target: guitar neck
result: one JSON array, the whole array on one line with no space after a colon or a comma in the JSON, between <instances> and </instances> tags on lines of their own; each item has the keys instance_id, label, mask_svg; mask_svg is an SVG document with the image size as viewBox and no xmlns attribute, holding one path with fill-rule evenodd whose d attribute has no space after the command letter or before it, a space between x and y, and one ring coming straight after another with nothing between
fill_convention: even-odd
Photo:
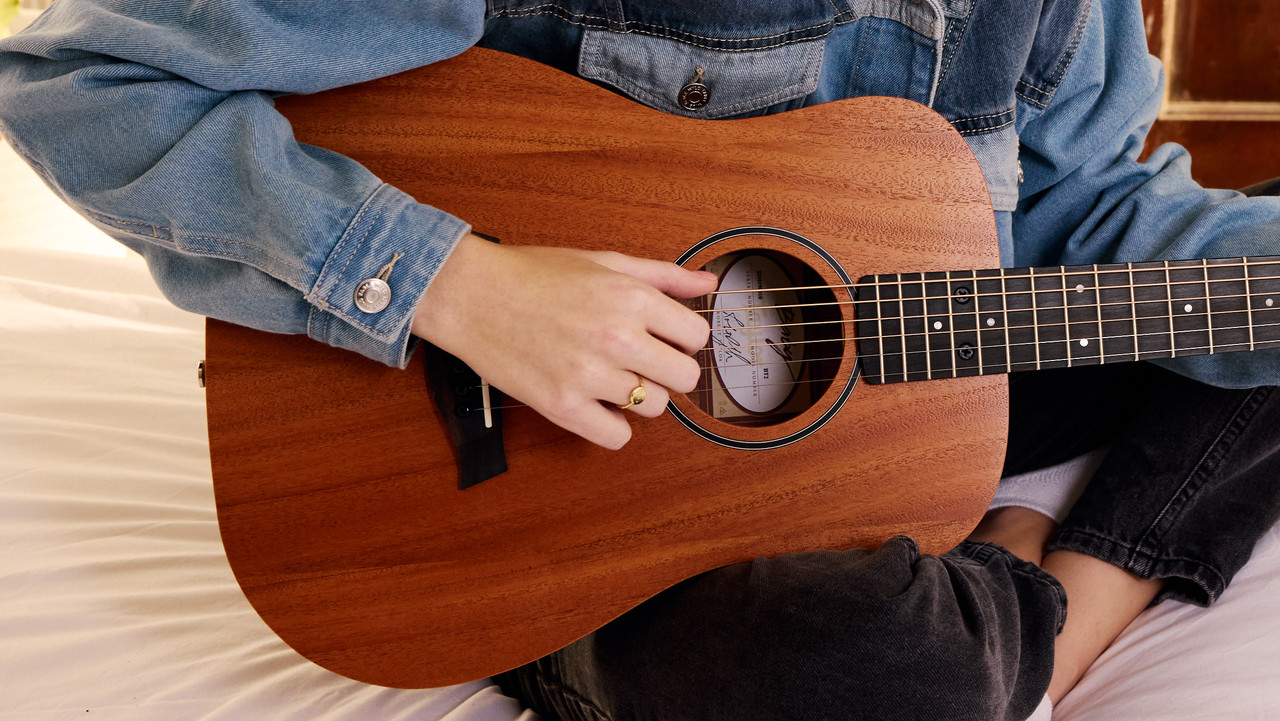
<instances>
[{"instance_id":1,"label":"guitar neck","mask_svg":"<svg viewBox=\"0 0 1280 721\"><path fill-rule=\"evenodd\" d=\"M1280 256L919 273L862 277L856 287L857 347L864 379L875 384L1201 355L1280 347Z\"/></svg>"}]
</instances>

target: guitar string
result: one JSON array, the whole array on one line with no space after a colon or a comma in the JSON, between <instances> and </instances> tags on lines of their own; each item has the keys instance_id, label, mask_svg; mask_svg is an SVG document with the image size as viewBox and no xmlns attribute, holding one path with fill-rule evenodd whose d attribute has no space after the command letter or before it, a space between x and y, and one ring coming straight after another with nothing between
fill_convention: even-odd
<instances>
[{"instance_id":1,"label":"guitar string","mask_svg":"<svg viewBox=\"0 0 1280 721\"><path fill-rule=\"evenodd\" d=\"M842 318L818 321L747 325L735 327L713 327L709 331L727 333L768 328L784 328L811 325L825 325L890 320L902 321L904 326L903 332L886 335L882 333L860 336L798 341L779 341L762 344L734 345L716 345L713 336L711 345L698 349L703 350L754 348L771 345L780 346L832 340L880 340L887 337L914 336L926 336L944 330L940 328L908 333L905 329L905 321L936 318L944 313L926 313L922 315L904 315L859 319L855 318L849 319ZM1077 308L1097 308L1134 305L1130 300L1122 302L1083 304L1076 306L1055 306L1018 309L1003 308L1005 315L1018 312L1035 313L1062 311L1064 316L1063 320L1043 321L1034 318L1030 324L1018 325L993 325L960 330L964 332L975 332L1004 330L1008 331L1052 327L1124 322L1131 318L1070 320L1067 315L1070 310ZM1280 304L1273 308L1250 310L1246 308L1192 311L1175 314L1136 316L1132 320L1169 320L1171 329L1160 333L1208 332L1210 328L1172 329L1172 321L1179 319L1207 319L1215 314L1246 313L1251 316L1269 311L1280 311ZM1215 332L1268 327L1276 323L1251 323L1243 325L1211 328ZM981 316L986 314L991 320L999 311L976 311L964 311L963 315ZM1218 296L1210 300L1223 300L1245 298L1252 300L1252 296L1234 295L1230 296ZM1100 339L1133 337L1144 335L1140 333L1126 334L1096 337ZM788 308L804 308L813 305L830 305L826 304L796 304L789 306L777 306ZM1167 304L1165 299L1143 302ZM869 302L874 301L851 301L843 304ZM761 310L766 308L748 308L748 310ZM954 320L954 313L947 313L950 317ZM1193 299L1175 299L1180 302Z\"/></svg>"},{"instance_id":2,"label":"guitar string","mask_svg":"<svg viewBox=\"0 0 1280 721\"><path fill-rule=\"evenodd\" d=\"M1139 357L1143 354L1154 354L1156 358L1170 357L1175 351L1192 352L1202 350L1210 350L1215 347L1211 340L1209 345L1190 346L1168 349L1163 348L1142 350L1140 346L1140 338L1145 337L1166 335L1164 330L1153 332L1111 337L1117 339L1133 338L1135 347L1133 355ZM956 349L954 344L951 348L935 349L928 348L880 353L881 357L889 356L902 358L904 367L901 373L921 372L907 369L907 356L925 353L930 366L925 372L927 379L933 379L931 360L933 354L946 353L949 357ZM1091 355L1080 358L1071 358L1068 350L1068 357L1047 361L1051 363L1065 363L1068 368L1076 361L1089 365L1094 365L1085 361L1095 361L1103 363L1130 359L1130 353L1109 353L1101 352L1097 355ZM1008 359L1002 364L995 364L995 368L1005 368L997 373L1012 372L1015 366L1022 365L1038 369L1042 366L1042 361L1038 359L1034 361L1027 360L1017 361ZM1006 336L1006 342L1002 344L982 345L975 349L979 351L991 348L1003 348L1009 351L1028 346L1040 347L1043 343L1035 342L1009 343ZM831 378L740 386L728 386L725 390L766 386L793 385L800 383L834 382L835 377ZM744 363L740 364L716 364L698 367L701 372L721 368L735 368L754 367L760 365L755 363ZM841 341L856 341L858 338L831 338L789 342L789 344L804 343L821 343ZM839 360L845 359L846 355L802 359L795 361L782 361L804 363ZM1280 323L1256 324L1248 326L1237 326L1217 329L1222 331L1249 328L1280 327ZM1069 337L1050 342L1055 343L1064 343L1070 348L1071 343L1082 339ZM1207 329L1176 330L1175 333L1208 333ZM711 346L700 350L711 352L730 348L728 347ZM928 333L911 333L910 337L925 338L927 343ZM524 403L515 405L497 406L492 408L508 408L523 407ZM954 365L948 372L954 375L960 369ZM696 389L690 393L708 392L712 389ZM768 347L760 345L753 346L737 346L733 348L752 347ZM1032 326L1016 326L1008 329L1028 328ZM1251 348L1255 345L1252 339L1247 345ZM1231 345L1246 345L1244 342ZM478 387L473 385L468 390Z\"/></svg>"},{"instance_id":3,"label":"guitar string","mask_svg":"<svg viewBox=\"0 0 1280 721\"><path fill-rule=\"evenodd\" d=\"M1261 260L1251 262L1245 257L1241 263L1215 264L1213 268L1245 268L1245 276L1240 278L1210 279L1206 271L1201 278L1185 281L1174 281L1169 278L1168 270L1175 270L1197 268L1207 271L1209 266L1203 264L1199 266L1169 266L1167 261L1161 268L1127 266L1121 269L1098 271L1097 266L1092 267L1095 280L1093 288L1078 284L1073 288L1068 288L1065 281L1069 276L1081 276L1086 273L1079 271L1070 271L1063 267L1057 272L1011 275L1002 273L994 276L950 277L939 279L899 279L895 281L882 281L878 280L867 283L844 284L821 286L803 286L787 288L747 289L727 291L714 291L706 296L756 292L771 292L853 288L886 287L896 287L901 291L904 285L923 285L929 283L974 281L976 286L977 281L999 279L1003 289L997 293L970 293L960 297L976 300L980 298L1023 296L1031 293L1062 292L1064 296L1063 314L1072 307L1066 303L1067 293L1073 290L1080 292L1087 289L1096 291L1107 290L1131 290L1129 302L1118 302L1100 303L1100 294L1095 296L1094 306L1100 309L1104 306L1121 305L1127 304L1135 307L1138 302L1132 292L1136 288L1165 286L1170 291L1165 298L1141 301L1142 303L1167 302L1170 306L1168 317L1170 321L1169 333L1173 338L1177 333L1200 332L1211 332L1212 328L1211 321L1209 329L1175 330L1172 325L1172 319L1176 317L1211 317L1215 311L1211 309L1204 311L1177 316L1172 313L1172 303L1176 301L1201 300L1202 298L1174 298L1172 292L1174 286L1203 284L1208 292L1212 283L1236 282L1243 281L1246 286L1246 292L1242 294L1212 296L1204 298L1207 307L1212 300L1223 300L1243 297L1249 301L1248 308L1241 310L1216 311L1219 312L1242 312L1253 313L1252 302L1254 296L1263 294L1251 292L1249 283L1254 280L1270 280L1276 277L1251 278L1248 274L1248 267L1277 264L1274 260L1267 261ZM934 297L877 299L769 306L753 306L729 309L699 309L694 312L707 313L723 313L741 310L758 310L866 303L899 302L937 300L943 299L954 300L957 295L933 296ZM1162 283L1132 283L1116 286L1101 286L1096 280L1099 275L1108 275L1122 273L1129 274L1131 281L1133 272L1161 272L1165 272L1166 280ZM926 359L934 353L945 352L949 355L955 349L954 338L954 312L951 307L955 304L950 303L947 313L953 322L948 324L952 340L952 348L939 351L926 348L919 350L904 350L900 353L892 353L893 356L902 356L904 361L904 377L909 372L905 367L907 354L927 353ZM845 323L844 318L835 320L755 326L745 326L737 329L725 328L711 329L720 331L743 330L751 328L778 327L838 323ZM753 387L785 385L790 386L806 383L831 382L833 379L812 379L805 381L788 381L783 383L755 384L744 386L723 387L725 391ZM1027 278L1032 281L1030 289L1023 291L1008 291L1006 285L1008 278ZM1036 279L1061 277L1064 281L1062 288L1038 289L1034 287ZM1144 352L1161 354L1174 353L1179 350L1186 352L1215 348L1211 337L1210 345L1178 349L1174 339L1174 348L1167 350L1161 349ZM1130 354L1111 354L1101 353L1097 356L1088 356L1082 359L1088 361L1096 359L1098 363L1106 363L1108 358L1128 358ZM1006 331L1027 328L1038 328L1042 325L1069 325L1073 322L1068 319L1060 323L1034 324L1030 326L1010 326L1006 324L999 329ZM1279 324L1251 324L1218 330L1237 330L1246 327L1250 332L1250 348L1255 345L1252 338L1254 328L1266 327ZM1036 308L1033 301L1033 307L1025 309L1010 309L1004 306L999 310L1007 316L1008 311L1036 312L1042 310L1056 310L1057 306L1046 308ZM701 349L707 351L762 347L760 344L744 346L711 346ZM831 342L838 339L817 339L815 340L782 342L774 345L789 345L803 343ZM1041 345L1038 341L1034 343L996 344L1012 351L1016 347L1030 345ZM1139 339L1144 336L1164 335L1164 330L1157 333L1133 334L1136 350L1139 345ZM723 366L700 366L700 370L708 370L714 367L750 367L756 365L749 363ZM1051 364L1065 362L1070 367L1072 360L1068 349L1068 358L1051 360ZM805 359L801 362L843 359L844 355L826 358ZM901 320L906 320L930 317L926 310L925 315L913 316L897 316ZM1008 361L1005 365L1010 369L1019 364L1030 364L1030 361ZM1067 343L1069 350L1071 341L1082 339L1068 337L1054 343ZM883 334L863 337L864 340L880 340L884 338ZM707 393L713 390L709 388L699 388L690 393ZM923 333L910 333L912 337L925 336L927 345L928 330ZM494 408L510 408L523 407L524 403L514 405L498 406ZM840 337L840 341L852 341L857 339ZM904 324L902 336L905 345L906 332ZM976 308L972 313L976 316L982 314ZM1135 356L1139 356L1145 351L1135 350ZM1097 321L1100 327L1102 320L1099 313ZM1035 367L1041 367L1041 362L1037 359ZM932 368L926 374L932 379ZM1139 319L1135 315L1132 319L1135 324ZM953 368L950 372L954 374L959 369ZM1123 338L1131 336L1116 336L1113 338ZM1106 337L1099 337L1100 343ZM1090 320L1076 322L1095 322ZM975 328L979 333L982 328Z\"/></svg>"},{"instance_id":4,"label":"guitar string","mask_svg":"<svg viewBox=\"0 0 1280 721\"><path fill-rule=\"evenodd\" d=\"M1068 270L1069 266L1053 266L1012 269L990 269L995 275L952 277L953 272L977 273L986 271L929 271L948 274L946 278L920 278L908 280L901 280L902 274L877 274L900 278L895 281L874 281L862 283L786 287L765 289L746 289L711 292L705 295L711 295L753 292L760 290L785 291L795 291L817 289L842 289L864 287L900 285L904 283L936 283L958 281L990 281L1012 278L1016 279L1063 278L1070 276L1129 274L1147 272L1189 271L1213 269L1245 269L1245 276L1238 278L1209 279L1210 282L1224 282L1280 278L1280 274L1258 278L1248 276L1248 268L1261 266L1274 265L1280 269L1280 256L1263 256L1250 261L1247 256L1236 262L1207 265L1188 265L1170 266L1169 262L1187 262L1183 261L1142 261L1141 264L1159 262L1160 266L1138 267L1138 263L1119 264L1115 269L1105 269L1100 271ZM1048 268L1059 268L1056 272L1037 272ZM1026 270L1033 272L1013 274L1007 271ZM1123 284L1105 288L1125 288L1132 284ZM1191 281L1175 281L1179 283L1201 282L1202 278ZM1045 289L1050 291L1059 289Z\"/></svg>"},{"instance_id":5,"label":"guitar string","mask_svg":"<svg viewBox=\"0 0 1280 721\"><path fill-rule=\"evenodd\" d=\"M828 301L728 308L714 308L692 309L696 313L725 313L752 310L765 310L900 302L954 301L961 299L967 302L980 299L999 298L1004 299L1013 296L1064 292L1062 288L1037 289L978 293L960 295L953 294L928 296ZM1134 302L1146 304L1178 301L1219 300L1260 297L1267 298L1269 293L1262 291L1217 295L1208 297L1198 296L1182 298L1163 297L1146 300L1110 301L1106 303L1087 303L1065 306L1070 309L1096 305L1105 306L1128 304ZM1189 285L1201 285L1203 281L1197 280L1117 286L1091 287L1086 286L1067 289L1081 293L1085 291L1132 290L1140 288L1167 288L1171 291L1176 288ZM725 291L721 293L767 293L777 292L781 289L757 289L753 290ZM1273 278L1232 279L1211 281L1215 283L1238 282L1249 280L1280 280L1278 276ZM1031 308L1012 308L1013 311L1052 310L1063 306L1038 306ZM821 290L846 286L807 286L799 289ZM1280 298L1280 287L1276 287L1272 294ZM896 285L914 284L914 281L904 281ZM925 316L907 316L913 318ZM849 287L864 287L857 285Z\"/></svg>"},{"instance_id":6,"label":"guitar string","mask_svg":"<svg viewBox=\"0 0 1280 721\"><path fill-rule=\"evenodd\" d=\"M904 329L902 333L839 336L791 341L767 341L763 343L728 345L717 345L713 337L710 345L699 348L698 351L733 350L776 347L838 341L880 341L891 338L931 338L944 331L939 329L919 331L908 331ZM1250 323L1243 325L1196 328L1175 328L1145 332L1130 332L1108 335L1082 335L1070 336L1054 342L1089 340L1106 341L1157 335L1196 333L1219 333L1246 329L1253 336L1253 330L1280 326L1280 322L1268 323ZM1023 325L964 328L954 329L956 333L990 333L1002 331L1035 330L1052 327L1065 328L1094 324L1095 320L1042 322ZM1173 316L1175 320L1181 318L1207 319L1211 314L1203 312ZM1023 343L995 343L998 346L1034 345L1036 341ZM1132 319L1141 321L1152 320L1166 320L1162 315ZM742 328L786 327L787 323L781 325L746 326ZM825 324L841 323L845 321L816 321L808 324ZM1129 318L1102 321L1108 323L1123 323ZM743 330L739 329L711 329L716 330ZM1231 312L1242 313L1246 311L1240 310Z\"/></svg>"},{"instance_id":7,"label":"guitar string","mask_svg":"<svg viewBox=\"0 0 1280 721\"><path fill-rule=\"evenodd\" d=\"M1061 306L1041 306L1025 308L1012 308L1004 307L994 310L963 310L960 315L980 315L1015 312L1047 312L1060 310L1067 312L1075 309L1104 308L1119 306L1134 306L1138 304L1167 303L1171 299L1161 298L1143 301L1132 300L1085 303ZM892 315L885 317L879 315L875 318L840 318L817 321L787 322L726 327L712 327L710 332L731 332L753 329L815 325L825 325L849 322L865 322L873 320L913 320L937 316L942 313L926 313L917 315ZM745 310L791 309L835 305L849 305L953 299L957 296L935 296L930 298L876 299L767 306L753 306L723 310L717 309L701 310L696 312L724 313ZM1165 318L1195 317L1226 313L1264 312L1268 310L1280 311L1280 305L1256 309L1248 308L1193 311L1170 315L1133 316L1138 320ZM1266 294L1251 293L1191 298L1175 298L1174 301L1221 301L1241 299L1251 301L1256 297L1266 298ZM1099 318L1074 321L1046 322L1041 325L1119 322L1129 318L1103 319L1099 313ZM1010 329L1032 327L1032 326L1005 326ZM1011 295L1023 295L1027 294L1015 292ZM992 297L1001 294L986 294ZM948 312L953 318L956 313ZM1059 292L1055 290L1038 292ZM1275 295L1280 296L1280 288ZM966 299L973 296L961 296Z\"/></svg>"},{"instance_id":8,"label":"guitar string","mask_svg":"<svg viewBox=\"0 0 1280 721\"><path fill-rule=\"evenodd\" d=\"M1112 362L1127 362L1132 360L1130 352L1120 353L1103 353L1074 359L1066 357L1044 361L1052 367L1072 367L1073 363L1079 365L1094 365ZM827 378L719 387L725 391L749 388L791 386L813 383L829 383L837 380L838 376ZM1003 364L992 364L997 370L992 373L976 375L1003 374L1013 372L1020 366L1025 366L1024 370L1040 369L1041 360L1025 360L1015 361L1006 359ZM955 348L942 349L924 349L889 353L892 357L904 357L904 368L893 375L919 374L921 370L906 369L905 355L924 353L932 354L943 353L950 355ZM1157 358L1168 358L1173 350L1167 349L1137 350L1138 355L1144 354ZM844 360L846 355L802 359L796 362L806 363L824 361ZM726 367L754 367L758 364L748 364L699 366L699 370L704 371ZM958 377L958 372L966 368L952 366L942 378ZM1016 347L1034 345L1034 343L997 344L993 347L1012 349ZM494 409L526 408L528 404L510 404L490 407ZM1208 349L1213 346L1200 345L1177 349L1186 352ZM685 395L713 392L714 388L696 388ZM926 377L916 380L929 380L934 379L931 369L924 372ZM1052 343L1069 343L1070 339L1062 339ZM1161 332L1142 334L1148 336L1165 334ZM468 391L475 389L478 385L467 386ZM827 342L846 339L829 339ZM1278 343L1278 340L1262 342ZM1271 326L1280 326L1280 324L1267 324ZM1243 342L1231 345L1245 345ZM983 349L992 347L983 345ZM1194 331L1177 331L1183 333Z\"/></svg>"},{"instance_id":9,"label":"guitar string","mask_svg":"<svg viewBox=\"0 0 1280 721\"><path fill-rule=\"evenodd\" d=\"M1100 344L1108 340L1115 341L1133 339L1138 353L1166 353L1211 350L1216 347L1211 338L1209 345L1187 346L1141 350L1140 345L1143 338L1168 335L1168 331L1162 329L1157 331L1103 337L1087 336L1066 337L1049 341L1007 342L984 344L980 342L972 350L1003 349L1011 350L1050 344L1066 344L1070 347L1082 340L1097 340ZM761 348L775 346L820 343L869 341L901 337L896 335L888 336L842 337L734 346L709 346L698 350L713 353L720 350ZM880 356L904 357L910 354L929 353L950 353L959 349L954 343L950 347L880 352ZM1280 327L1280 322L1242 326L1215 327L1214 332L1262 328ZM744 367L760 365L756 363L739 364L716 364L698 367L702 369ZM931 333L907 333L905 338L925 340L926 346ZM1182 335L1193 333L1210 333L1207 329L1174 329L1174 333ZM833 360L843 356L811 358L783 362L799 362ZM995 327L988 331L1028 329L1034 326L1014 326L1007 329ZM1233 346L1245 346L1252 348L1256 343L1252 341L1226 344ZM1119 354L1111 353L1103 357L1130 357L1130 353ZM1273 343L1280 342L1280 337L1262 342ZM974 329L961 332L977 332L982 329ZM1087 354L1086 359L1095 356Z\"/></svg>"},{"instance_id":10,"label":"guitar string","mask_svg":"<svg viewBox=\"0 0 1280 721\"><path fill-rule=\"evenodd\" d=\"M810 384L833 382L836 378L828 379L814 379L735 386L718 386L722 390L734 390L750 388L771 387L789 386L791 387ZM520 408L529 408L528 404L520 403L513 403L490 407L491 410L506 410ZM683 396L691 396L697 394L703 394L715 392L715 388L696 388ZM481 411L480 406L469 410ZM609 404L612 402L602 400L601 403ZM479 386L471 386L472 390Z\"/></svg>"}]
</instances>

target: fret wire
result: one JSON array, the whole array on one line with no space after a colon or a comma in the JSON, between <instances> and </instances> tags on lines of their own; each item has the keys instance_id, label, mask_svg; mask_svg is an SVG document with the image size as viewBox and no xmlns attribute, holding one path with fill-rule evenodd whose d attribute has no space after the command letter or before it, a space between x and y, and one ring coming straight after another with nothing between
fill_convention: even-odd
<instances>
[{"instance_id":1,"label":"fret wire","mask_svg":"<svg viewBox=\"0 0 1280 721\"><path fill-rule=\"evenodd\" d=\"M1253 311L1252 297L1249 273L1248 272L1248 258L1245 257L1241 259L1245 261L1244 268L1245 293L1247 306L1247 311L1250 349L1251 351L1255 349L1254 334Z\"/></svg>"},{"instance_id":2,"label":"fret wire","mask_svg":"<svg viewBox=\"0 0 1280 721\"><path fill-rule=\"evenodd\" d=\"M875 311L877 321L881 317L880 310L883 299L879 285L871 288L866 288L864 292L868 294L874 293L874 298L863 298L863 303L855 305L854 320L854 332L860 339L864 337L862 325L869 322L864 316L868 305ZM876 333L867 335L865 340L860 340L858 344L875 342L877 346L874 352L860 353L860 356L867 358L868 364L877 360L883 365L884 350L882 341L883 337L883 328L877 324ZM869 373L864 362L863 369L864 375Z\"/></svg>"},{"instance_id":3,"label":"fret wire","mask_svg":"<svg viewBox=\"0 0 1280 721\"><path fill-rule=\"evenodd\" d=\"M1000 273L1001 293L1001 304L1003 316L1003 324L1002 326L1004 338L1006 366L1012 369L1012 347L1009 334L1009 313L1007 299L1007 276L1002 272Z\"/></svg>"},{"instance_id":4,"label":"fret wire","mask_svg":"<svg viewBox=\"0 0 1280 721\"><path fill-rule=\"evenodd\" d=\"M952 271L947 271L945 283L948 292L946 298L948 318L948 329L950 341L950 357L952 365L953 377L958 376L957 347L955 340L954 295L951 284L952 276Z\"/></svg>"},{"instance_id":5,"label":"fret wire","mask_svg":"<svg viewBox=\"0 0 1280 721\"><path fill-rule=\"evenodd\" d=\"M926 375L928 379L933 379L932 364L932 356L928 331L930 326L928 298L927 274L921 274L922 305L925 316L924 319L925 327L924 340L926 367Z\"/></svg>"},{"instance_id":6,"label":"fret wire","mask_svg":"<svg viewBox=\"0 0 1280 721\"><path fill-rule=\"evenodd\" d=\"M880 311L881 305L884 301L880 293L880 289L877 286L876 293L878 300L876 307L876 321L879 334L880 366L880 377L883 382L885 379L885 352L883 339L884 337L884 321L883 316Z\"/></svg>"},{"instance_id":7,"label":"fret wire","mask_svg":"<svg viewBox=\"0 0 1280 721\"><path fill-rule=\"evenodd\" d=\"M1176 357L1176 337L1174 331L1173 320L1172 297L1172 289L1170 285L1170 281L1168 260L1165 260L1163 264L1165 277L1166 294L1167 304L1169 312L1169 331L1171 347L1171 357Z\"/></svg>"},{"instance_id":8,"label":"fret wire","mask_svg":"<svg viewBox=\"0 0 1280 721\"><path fill-rule=\"evenodd\" d=\"M1209 283L1209 277L1207 259L1201 259L1201 267L1204 278L1206 316L1210 346L1209 354L1214 354L1214 349L1213 329L1212 320L1213 314L1211 306L1211 293Z\"/></svg>"},{"instance_id":9,"label":"fret wire","mask_svg":"<svg viewBox=\"0 0 1280 721\"><path fill-rule=\"evenodd\" d=\"M1139 361L1141 352L1139 344L1138 321L1138 315L1136 309L1136 295L1135 288L1133 284L1133 270L1131 266L1127 269L1128 279L1128 287L1130 295L1131 318L1132 322L1134 343L1134 360Z\"/></svg>"},{"instance_id":10,"label":"fret wire","mask_svg":"<svg viewBox=\"0 0 1280 721\"><path fill-rule=\"evenodd\" d=\"M982 328L980 319L981 313L978 296L978 287L979 277L976 271L973 276L973 291L974 337L978 362L979 375L985 375L985 367L984 352L982 340Z\"/></svg>"},{"instance_id":11,"label":"fret wire","mask_svg":"<svg viewBox=\"0 0 1280 721\"><path fill-rule=\"evenodd\" d=\"M908 381L908 371L906 341L905 317L899 321L899 330L901 338L902 357L903 371L902 369L903 382ZM905 294L902 287L903 283L900 274L898 283L899 287L899 306L905 316Z\"/></svg>"},{"instance_id":12,"label":"fret wire","mask_svg":"<svg viewBox=\"0 0 1280 721\"><path fill-rule=\"evenodd\" d=\"M1072 350L1072 346L1070 334L1070 320L1068 302L1067 277L1064 269L1062 280L1063 318L1064 335L1066 339L1066 353L1067 367L1069 368L1073 366Z\"/></svg>"},{"instance_id":13,"label":"fret wire","mask_svg":"<svg viewBox=\"0 0 1280 721\"><path fill-rule=\"evenodd\" d=\"M1104 356L1106 351L1105 344L1105 335L1103 327L1102 313L1101 292L1100 281L1098 275L1098 266L1095 262L1092 266L1094 281L1095 305L1095 313L1097 321L1098 330L1099 356Z\"/></svg>"},{"instance_id":14,"label":"fret wire","mask_svg":"<svg viewBox=\"0 0 1280 721\"><path fill-rule=\"evenodd\" d=\"M1036 370L1041 370L1041 347L1039 329L1040 328L1038 306L1035 284L1035 276L1033 272L1031 275L1031 296L1033 329L1035 340Z\"/></svg>"}]
</instances>

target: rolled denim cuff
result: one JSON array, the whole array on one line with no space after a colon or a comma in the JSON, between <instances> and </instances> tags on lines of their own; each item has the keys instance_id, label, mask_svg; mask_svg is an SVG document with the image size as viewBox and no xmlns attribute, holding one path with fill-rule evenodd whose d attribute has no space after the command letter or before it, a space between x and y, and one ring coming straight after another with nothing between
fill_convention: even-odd
<instances>
[{"instance_id":1,"label":"rolled denim cuff","mask_svg":"<svg viewBox=\"0 0 1280 721\"><path fill-rule=\"evenodd\" d=\"M1022 559L1001 546L991 543L965 540L946 555L953 556L964 556L981 565L1003 562L1009 567L1011 577L1029 582L1032 586L1047 590L1052 602L1054 617L1053 625L1055 637L1060 634L1065 624L1067 611L1067 598L1065 590L1057 578L1050 574L1038 565ZM1024 594L1022 604L1019 608L1020 612L1033 614L1039 611L1044 611L1043 607L1033 607L1032 596Z\"/></svg>"},{"instance_id":2,"label":"rolled denim cuff","mask_svg":"<svg viewBox=\"0 0 1280 721\"><path fill-rule=\"evenodd\" d=\"M420 203L398 189L384 184L369 197L328 256L311 290L304 298L312 306L307 325L307 334L314 339L335 347L349 349L393 367L405 368L415 344L410 334L411 322L427 287L470 226L456 217ZM388 303L380 309L366 301L358 304L357 293L363 283L380 277L390 289Z\"/></svg>"},{"instance_id":3,"label":"rolled denim cuff","mask_svg":"<svg viewBox=\"0 0 1280 721\"><path fill-rule=\"evenodd\" d=\"M1046 545L1046 553L1057 551L1068 551L1095 558L1143 579L1160 578L1165 581L1150 605L1156 605L1168 599L1203 607L1211 606L1222 594L1231 580L1211 564L1191 558L1157 558L1137 553L1132 546L1101 533L1075 529L1063 529Z\"/></svg>"}]
</instances>

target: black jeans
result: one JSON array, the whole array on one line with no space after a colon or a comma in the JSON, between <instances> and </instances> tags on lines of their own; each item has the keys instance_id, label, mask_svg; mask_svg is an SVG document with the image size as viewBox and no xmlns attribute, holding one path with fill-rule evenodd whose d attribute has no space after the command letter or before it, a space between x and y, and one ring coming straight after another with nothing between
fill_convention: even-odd
<instances>
[{"instance_id":1,"label":"black jeans","mask_svg":"<svg viewBox=\"0 0 1280 721\"><path fill-rule=\"evenodd\" d=\"M503 689L549 719L699 721L704 720L935 719L989 721L1024 719L1036 708L1052 677L1054 640L1065 617L1065 598L1055 578L993 545L967 542L941 557L920 555L911 539L895 538L876 551L816 552L760 559L703 574L666 591L598 631L543 659L497 677ZM1164 596L1211 604L1247 559L1256 540L1276 521L1280 501L1280 396L1272 388L1225 390L1204 386L1145 363L1018 375L1011 378L1011 433L1005 472L1020 472L1055 463L1109 442L1112 450L1050 545L1095 556L1143 577L1166 578Z\"/></svg>"},{"instance_id":2,"label":"black jeans","mask_svg":"<svg viewBox=\"0 0 1280 721\"><path fill-rule=\"evenodd\" d=\"M1156 602L1169 598L1206 606L1215 601L1249 557L1256 542L1280 517L1280 393L1276 387L1220 390L1144 363L1014 375L1011 379L1011 431L1005 474L1051 465L1108 442L1113 446L1046 550L1071 550L1104 560L1142 578L1162 578L1166 582Z\"/></svg>"}]
</instances>

